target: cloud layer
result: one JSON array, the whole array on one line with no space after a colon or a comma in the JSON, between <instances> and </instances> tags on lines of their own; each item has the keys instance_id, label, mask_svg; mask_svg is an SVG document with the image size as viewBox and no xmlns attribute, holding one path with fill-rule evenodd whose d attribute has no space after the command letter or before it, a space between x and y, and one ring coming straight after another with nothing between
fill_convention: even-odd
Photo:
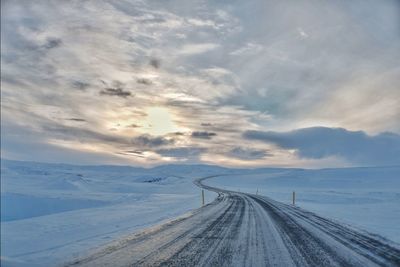
<instances>
[{"instance_id":1,"label":"cloud layer","mask_svg":"<svg viewBox=\"0 0 400 267\"><path fill-rule=\"evenodd\" d=\"M361 131L348 131L345 129L340 128L310 127L287 132L259 131L248 131L244 133L244 137L251 140L257 140L273 144L285 149L294 149L300 157L305 158L319 159L331 156L340 157L359 165L392 165L400 164L400 135L392 133L384 133L374 136L370 136Z\"/></svg>"},{"instance_id":2,"label":"cloud layer","mask_svg":"<svg viewBox=\"0 0 400 267\"><path fill-rule=\"evenodd\" d=\"M99 0L79 1L1 1L1 109L2 157L30 160L151 165L175 162L202 162L238 166L325 166L398 164L397 137L400 132L400 92L398 88L400 81L400 35L400 5L398 1L321 1L281 2L259 0L218 2L212 1L118 1ZM343 139L353 152L338 148ZM323 134L330 138L328 144L322 144ZM305 129L314 126L328 127Z\"/></svg>"}]
</instances>

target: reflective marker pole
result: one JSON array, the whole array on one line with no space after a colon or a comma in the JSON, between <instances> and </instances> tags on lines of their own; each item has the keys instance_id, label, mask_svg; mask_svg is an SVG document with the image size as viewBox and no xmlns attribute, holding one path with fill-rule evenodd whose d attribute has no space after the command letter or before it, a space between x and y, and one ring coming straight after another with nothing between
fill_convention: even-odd
<instances>
[{"instance_id":1,"label":"reflective marker pole","mask_svg":"<svg viewBox=\"0 0 400 267\"><path fill-rule=\"evenodd\" d=\"M292 204L295 205L295 191L293 191L292 198Z\"/></svg>"},{"instance_id":2,"label":"reflective marker pole","mask_svg":"<svg viewBox=\"0 0 400 267\"><path fill-rule=\"evenodd\" d=\"M206 205L205 204L204 191L204 189L202 189L202 206Z\"/></svg>"}]
</instances>

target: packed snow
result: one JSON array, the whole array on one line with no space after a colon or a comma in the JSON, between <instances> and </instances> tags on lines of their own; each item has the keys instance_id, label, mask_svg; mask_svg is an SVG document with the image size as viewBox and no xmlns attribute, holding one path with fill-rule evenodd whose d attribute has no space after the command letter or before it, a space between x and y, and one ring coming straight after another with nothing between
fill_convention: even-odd
<instances>
[{"instance_id":1,"label":"packed snow","mask_svg":"<svg viewBox=\"0 0 400 267\"><path fill-rule=\"evenodd\" d=\"M393 241L400 243L400 167L373 167L367 168L324 169L320 170L284 169L267 169L255 171L249 174L222 176L204 181L209 185L230 190L245 192L267 196L287 204L292 203L292 192L295 191L296 205L300 207L326 217L340 221L370 232L378 234Z\"/></svg>"},{"instance_id":2,"label":"packed snow","mask_svg":"<svg viewBox=\"0 0 400 267\"><path fill-rule=\"evenodd\" d=\"M396 242L400 242L400 167L311 170L291 169L256 169L252 170L234 169L203 165L167 165L150 169L121 166L79 166L60 164L48 164L2 160L1 169L1 260L2 266L52 266L62 264L120 238L144 228L167 221L201 206L201 190L193 184L193 179L207 176L222 175L205 181L205 183L222 188L265 195L286 203L291 202L291 192L296 190L297 198L296 205L323 215L381 235ZM205 191L206 201L211 202L217 194Z\"/></svg>"}]
</instances>

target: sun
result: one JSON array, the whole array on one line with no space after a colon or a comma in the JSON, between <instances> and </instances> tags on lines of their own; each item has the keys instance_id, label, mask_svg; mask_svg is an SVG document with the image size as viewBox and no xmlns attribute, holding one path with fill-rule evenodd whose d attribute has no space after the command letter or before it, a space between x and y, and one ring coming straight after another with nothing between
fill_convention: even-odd
<instances>
[{"instance_id":1,"label":"sun","mask_svg":"<svg viewBox=\"0 0 400 267\"><path fill-rule=\"evenodd\" d=\"M180 127L174 122L174 117L168 109L164 107L152 107L145 110L147 115L145 119L140 123L143 125L142 130L149 134L156 135L163 135L168 133L180 131Z\"/></svg>"}]
</instances>

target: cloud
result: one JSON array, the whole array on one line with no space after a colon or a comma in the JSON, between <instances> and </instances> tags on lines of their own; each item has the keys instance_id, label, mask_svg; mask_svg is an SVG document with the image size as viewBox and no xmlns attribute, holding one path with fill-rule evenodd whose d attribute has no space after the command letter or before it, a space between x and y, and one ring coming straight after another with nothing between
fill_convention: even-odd
<instances>
[{"instance_id":1,"label":"cloud","mask_svg":"<svg viewBox=\"0 0 400 267\"><path fill-rule=\"evenodd\" d=\"M309 36L303 29L299 27L297 30L298 30L299 35L303 38L308 38Z\"/></svg>"},{"instance_id":2,"label":"cloud","mask_svg":"<svg viewBox=\"0 0 400 267\"><path fill-rule=\"evenodd\" d=\"M85 82L79 81L73 81L72 84L73 87L78 89L81 90L86 90L89 86L90 88L90 84Z\"/></svg>"},{"instance_id":3,"label":"cloud","mask_svg":"<svg viewBox=\"0 0 400 267\"><path fill-rule=\"evenodd\" d=\"M259 2L244 2L236 5L237 10L253 16L238 15L244 30L239 34L243 39L238 38L229 53L241 56L226 57L229 68L236 76L240 89L225 98L221 98L221 104L241 105L249 110L265 111L272 115L276 121L276 129L285 125L288 129L318 125L336 126L352 129L362 129L369 132L395 131L400 133L400 125L397 119L400 115L400 110L393 102L399 102L400 96L399 84L400 70L394 62L400 60L400 54L394 51L400 49L399 3L395 1L389 1L382 5L371 2L320 2L316 4L311 1L293 4L283 1L275 5L267 1L263 3ZM291 10L283 16L279 10ZM372 14L365 21L362 14ZM265 89L263 94L259 95L260 87ZM373 111L382 107L382 113ZM321 10L330 10L329 15ZM260 120L256 122L263 125L264 121ZM264 22L264 27L256 27ZM383 51L379 56L375 51ZM316 25L315 21L321 22Z\"/></svg>"},{"instance_id":4,"label":"cloud","mask_svg":"<svg viewBox=\"0 0 400 267\"><path fill-rule=\"evenodd\" d=\"M81 118L68 118L65 120L80 122L86 122L86 120Z\"/></svg>"},{"instance_id":5,"label":"cloud","mask_svg":"<svg viewBox=\"0 0 400 267\"><path fill-rule=\"evenodd\" d=\"M124 89L118 88L106 88L100 91L101 96L102 95L116 96L120 97L125 98L129 96L131 96L131 92L123 90Z\"/></svg>"},{"instance_id":6,"label":"cloud","mask_svg":"<svg viewBox=\"0 0 400 267\"><path fill-rule=\"evenodd\" d=\"M46 135L55 138L62 140L70 140L91 143L101 142L118 145L129 145L129 139L121 136L112 135L99 132L89 129L78 127L68 126L60 124L53 123L49 124L42 123L41 129Z\"/></svg>"},{"instance_id":7,"label":"cloud","mask_svg":"<svg viewBox=\"0 0 400 267\"><path fill-rule=\"evenodd\" d=\"M213 132L199 131L194 131L196 132L192 132L191 137L195 138L204 139L210 139L215 136L217 135L217 134Z\"/></svg>"},{"instance_id":8,"label":"cloud","mask_svg":"<svg viewBox=\"0 0 400 267\"><path fill-rule=\"evenodd\" d=\"M207 151L207 149L206 148L196 147L175 147L177 148L172 148L162 149L156 150L157 153L165 157L182 158L191 159L196 158L201 154Z\"/></svg>"},{"instance_id":9,"label":"cloud","mask_svg":"<svg viewBox=\"0 0 400 267\"><path fill-rule=\"evenodd\" d=\"M246 131L243 136L249 140L257 140L268 143L274 144L285 149L293 149L297 151L298 156L302 158L321 159L331 156L335 156L343 158L355 164L368 165L387 165L400 164L400 135L393 133L383 133L373 136L368 135L362 131L349 131L343 128L311 127L286 132L262 131Z\"/></svg>"},{"instance_id":10,"label":"cloud","mask_svg":"<svg viewBox=\"0 0 400 267\"><path fill-rule=\"evenodd\" d=\"M308 162L313 161L313 167L328 162L306 152L304 157L297 148L278 148L270 142L259 142L255 148L251 140L242 140L243 131L255 129L263 131L284 131L318 125L362 130L370 134L387 131L400 133L399 113L400 41L397 2L326 1L290 3L283 1L273 4L268 1L207 2L199 1L190 3L191 8L177 0L163 1L62 1L56 3L45 0L41 1L2 1L1 34L1 84L2 128L7 129L14 123L29 131L25 135L43 136L39 143L60 144L65 148L87 149L140 164L157 164L165 162L154 150L180 148L180 152L203 146L208 150L195 160L213 162L216 152L224 164L238 165L256 163L262 165L281 164L307 167ZM149 124L147 110L158 106L169 114L175 127L159 137L135 138L146 132L154 134L155 127L165 128L164 120L159 116ZM24 138L30 142L20 154L34 159L36 155L30 147L38 147L39 138ZM121 151L133 151L137 149L144 151L144 157L137 160L128 153L115 155ZM88 119L85 123L65 118ZM291 150L297 150L298 158Z\"/></svg>"},{"instance_id":11,"label":"cloud","mask_svg":"<svg viewBox=\"0 0 400 267\"><path fill-rule=\"evenodd\" d=\"M153 82L149 79L143 78L138 78L137 81L137 83L147 85L151 85L152 83Z\"/></svg>"},{"instance_id":12,"label":"cloud","mask_svg":"<svg viewBox=\"0 0 400 267\"><path fill-rule=\"evenodd\" d=\"M151 59L149 63L153 68L158 69L159 69L161 65L161 61L158 59L153 59L155 58Z\"/></svg>"},{"instance_id":13,"label":"cloud","mask_svg":"<svg viewBox=\"0 0 400 267\"><path fill-rule=\"evenodd\" d=\"M132 144L138 147L150 148L163 146L172 144L175 142L174 139L170 138L166 138L161 136L153 136L146 134L144 135L138 136L133 138L132 140Z\"/></svg>"},{"instance_id":14,"label":"cloud","mask_svg":"<svg viewBox=\"0 0 400 267\"><path fill-rule=\"evenodd\" d=\"M183 136L186 134L183 132L174 132L170 134L178 136Z\"/></svg>"},{"instance_id":15,"label":"cloud","mask_svg":"<svg viewBox=\"0 0 400 267\"><path fill-rule=\"evenodd\" d=\"M8 125L4 128L2 124L1 131L1 156L5 158L21 160L50 162L59 163L63 163L67 162L75 164L130 164L129 160L116 156L109 152L113 150L110 148L108 152L92 151L81 149L77 149L71 146L59 146L48 142L48 138L51 133L49 132L38 132L32 131L26 127L23 127L15 125ZM82 143L79 145L88 144L86 138L81 138ZM97 143L107 142L108 141L97 139ZM67 138L69 135L67 132L66 134ZM71 138L76 141L76 138Z\"/></svg>"},{"instance_id":16,"label":"cloud","mask_svg":"<svg viewBox=\"0 0 400 267\"><path fill-rule=\"evenodd\" d=\"M244 160L250 160L261 159L265 157L272 156L267 150L254 149L250 148L236 147L228 151L227 155L232 157Z\"/></svg>"},{"instance_id":17,"label":"cloud","mask_svg":"<svg viewBox=\"0 0 400 267\"><path fill-rule=\"evenodd\" d=\"M48 38L44 46L47 49L52 49L58 47L62 44L62 40L58 38Z\"/></svg>"},{"instance_id":18,"label":"cloud","mask_svg":"<svg viewBox=\"0 0 400 267\"><path fill-rule=\"evenodd\" d=\"M125 127L129 128L138 128L142 127L134 123L132 124L130 124Z\"/></svg>"},{"instance_id":19,"label":"cloud","mask_svg":"<svg viewBox=\"0 0 400 267\"><path fill-rule=\"evenodd\" d=\"M141 158L145 158L144 153L143 151L137 150L129 150L125 151L117 152L118 154L125 155L133 156Z\"/></svg>"},{"instance_id":20,"label":"cloud","mask_svg":"<svg viewBox=\"0 0 400 267\"><path fill-rule=\"evenodd\" d=\"M180 54L185 55L191 55L204 53L208 51L212 50L218 47L219 47L219 45L214 43L204 43L202 44L187 44L182 47L181 48L179 51Z\"/></svg>"},{"instance_id":21,"label":"cloud","mask_svg":"<svg viewBox=\"0 0 400 267\"><path fill-rule=\"evenodd\" d=\"M263 46L259 44L249 43L247 43L247 44L232 52L229 54L236 56L246 56L259 53L263 50Z\"/></svg>"}]
</instances>

